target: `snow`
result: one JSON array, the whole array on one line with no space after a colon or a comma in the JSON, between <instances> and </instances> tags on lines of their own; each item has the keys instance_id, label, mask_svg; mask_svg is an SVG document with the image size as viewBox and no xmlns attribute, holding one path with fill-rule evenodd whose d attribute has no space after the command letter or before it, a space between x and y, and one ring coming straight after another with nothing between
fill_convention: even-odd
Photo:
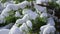
<instances>
[{"instance_id":1,"label":"snow","mask_svg":"<svg viewBox=\"0 0 60 34\"><path fill-rule=\"evenodd\" d=\"M41 30L40 34L44 34L55 33L56 30L54 26L50 25L43 25L45 26L41 26L40 30Z\"/></svg>"},{"instance_id":2,"label":"snow","mask_svg":"<svg viewBox=\"0 0 60 34\"><path fill-rule=\"evenodd\" d=\"M20 27L19 29L24 33L24 32L28 32L28 28L26 24L27 23L23 23Z\"/></svg>"},{"instance_id":3,"label":"snow","mask_svg":"<svg viewBox=\"0 0 60 34\"><path fill-rule=\"evenodd\" d=\"M47 20L47 25L41 26L40 30L41 30L40 34L46 34L53 33L54 34L54 33L56 30L54 26L55 26L55 23L52 17L51 17L47 19L48 21Z\"/></svg>"},{"instance_id":4,"label":"snow","mask_svg":"<svg viewBox=\"0 0 60 34\"><path fill-rule=\"evenodd\" d=\"M50 1L48 0L41 0L42 3L48 3Z\"/></svg>"},{"instance_id":5,"label":"snow","mask_svg":"<svg viewBox=\"0 0 60 34\"><path fill-rule=\"evenodd\" d=\"M47 13L47 8L46 7L40 6L38 4L48 4L48 2L55 2L55 0L36 0L36 2L35 1L33 1L34 7L37 10L33 11L31 10L31 8L25 8L28 5L28 6L31 6L32 5L31 2L25 0L25 1L21 2L21 3L16 4L14 3L15 1L12 0L7 0L7 2L4 3L3 5L0 0L0 12L1 14L0 14L0 24L7 23L5 22L5 17L8 17L9 16L9 13L12 10L17 12L15 12L14 17L21 17L22 15L23 17L16 20L15 24L14 23L11 23L7 25L2 27L0 27L0 34L25 34L28 33L30 29L32 29L33 23L30 20L36 20L37 17L47 18L46 20L47 20L47 22L46 25L41 26L40 29L41 31L40 31L40 34L50 34L50 33L55 34L56 29L55 29L55 21L54 21L54 18L55 20L60 21L60 19L56 18L54 15L51 15L51 14ZM22 13L23 15L20 14L19 12L19 9L22 9ZM60 5L59 3L60 3L60 0L57 0L56 3ZM19 27L17 25L20 25ZM2 13L1 12L2 12ZM54 13L53 13L54 14ZM21 25L20 24L21 24ZM12 26L13 26L13 27ZM38 26L37 27L38 27ZM59 27L59 26L58 26ZM12 28L11 27L12 27ZM11 28L11 29L10 28Z\"/></svg>"},{"instance_id":6,"label":"snow","mask_svg":"<svg viewBox=\"0 0 60 34\"><path fill-rule=\"evenodd\" d=\"M36 4L41 4L41 0L36 0Z\"/></svg>"},{"instance_id":7,"label":"snow","mask_svg":"<svg viewBox=\"0 0 60 34\"><path fill-rule=\"evenodd\" d=\"M46 17L47 19L48 15L47 13L43 13L39 16L43 18L44 17Z\"/></svg>"},{"instance_id":8,"label":"snow","mask_svg":"<svg viewBox=\"0 0 60 34\"><path fill-rule=\"evenodd\" d=\"M26 23L28 27L32 29L32 23L29 19Z\"/></svg>"},{"instance_id":9,"label":"snow","mask_svg":"<svg viewBox=\"0 0 60 34\"><path fill-rule=\"evenodd\" d=\"M4 16L1 16L0 14L0 24L5 22Z\"/></svg>"},{"instance_id":10,"label":"snow","mask_svg":"<svg viewBox=\"0 0 60 34\"><path fill-rule=\"evenodd\" d=\"M27 1L25 1L21 3L21 6L20 6L20 4L8 4L5 9L2 11L1 15L7 16L8 15L7 12L11 11L11 10L18 10L20 7L23 8L23 7L21 7L23 5L25 6L26 3L27 3ZM25 3L25 4L24 4Z\"/></svg>"},{"instance_id":11,"label":"snow","mask_svg":"<svg viewBox=\"0 0 60 34\"><path fill-rule=\"evenodd\" d=\"M1 28L2 29L10 29L12 27L14 23L11 23Z\"/></svg>"},{"instance_id":12,"label":"snow","mask_svg":"<svg viewBox=\"0 0 60 34\"><path fill-rule=\"evenodd\" d=\"M54 19L51 17L47 19L47 21L48 19L47 24L49 24L53 26L55 25Z\"/></svg>"},{"instance_id":13,"label":"snow","mask_svg":"<svg viewBox=\"0 0 60 34\"><path fill-rule=\"evenodd\" d=\"M40 5L35 4L34 7L35 7L37 11L42 12L47 12L47 11L46 7L38 6Z\"/></svg>"},{"instance_id":14,"label":"snow","mask_svg":"<svg viewBox=\"0 0 60 34\"><path fill-rule=\"evenodd\" d=\"M30 18L31 19L35 20L38 16L39 15L35 12L33 12L29 14Z\"/></svg>"},{"instance_id":15,"label":"snow","mask_svg":"<svg viewBox=\"0 0 60 34\"><path fill-rule=\"evenodd\" d=\"M9 33L9 29L0 29L0 34L8 34Z\"/></svg>"},{"instance_id":16,"label":"snow","mask_svg":"<svg viewBox=\"0 0 60 34\"><path fill-rule=\"evenodd\" d=\"M15 13L15 17L20 17L21 16L19 12L20 11L16 11Z\"/></svg>"},{"instance_id":17,"label":"snow","mask_svg":"<svg viewBox=\"0 0 60 34\"><path fill-rule=\"evenodd\" d=\"M32 29L32 22L29 20L25 23L22 24L19 29L24 33L30 31L28 29L30 28L30 29ZM28 28L28 27L30 27Z\"/></svg>"},{"instance_id":18,"label":"snow","mask_svg":"<svg viewBox=\"0 0 60 34\"><path fill-rule=\"evenodd\" d=\"M8 8L6 8L2 11L1 16L2 16L6 17L10 15L7 13L11 10Z\"/></svg>"},{"instance_id":19,"label":"snow","mask_svg":"<svg viewBox=\"0 0 60 34\"><path fill-rule=\"evenodd\" d=\"M18 10L19 8L17 4L9 4L8 3L7 8L10 8L12 10Z\"/></svg>"},{"instance_id":20,"label":"snow","mask_svg":"<svg viewBox=\"0 0 60 34\"><path fill-rule=\"evenodd\" d=\"M11 1L7 2L5 2L4 5L4 7L8 7L6 6L10 4L15 4Z\"/></svg>"},{"instance_id":21,"label":"snow","mask_svg":"<svg viewBox=\"0 0 60 34\"><path fill-rule=\"evenodd\" d=\"M17 26L13 26L10 31L9 34L21 34L19 28Z\"/></svg>"},{"instance_id":22,"label":"snow","mask_svg":"<svg viewBox=\"0 0 60 34\"><path fill-rule=\"evenodd\" d=\"M2 3L0 1L0 14L4 8Z\"/></svg>"},{"instance_id":23,"label":"snow","mask_svg":"<svg viewBox=\"0 0 60 34\"><path fill-rule=\"evenodd\" d=\"M45 28L43 32L43 34L47 34L52 33L54 34L56 30L54 26L49 26Z\"/></svg>"},{"instance_id":24,"label":"snow","mask_svg":"<svg viewBox=\"0 0 60 34\"><path fill-rule=\"evenodd\" d=\"M48 0L36 0L36 4L48 3L50 1Z\"/></svg>"},{"instance_id":25,"label":"snow","mask_svg":"<svg viewBox=\"0 0 60 34\"><path fill-rule=\"evenodd\" d=\"M56 3L60 5L60 0L57 0Z\"/></svg>"},{"instance_id":26,"label":"snow","mask_svg":"<svg viewBox=\"0 0 60 34\"><path fill-rule=\"evenodd\" d=\"M28 2L27 1L22 2L21 4L8 4L5 9L2 11L1 15L2 15L6 17L6 16L9 16L8 12L12 10L18 10L20 7L23 8L23 7L21 7L23 5L25 6ZM20 6L21 5L21 6Z\"/></svg>"},{"instance_id":27,"label":"snow","mask_svg":"<svg viewBox=\"0 0 60 34\"><path fill-rule=\"evenodd\" d=\"M28 14L30 18L31 19L35 20L38 15L35 11L34 13L31 9L24 9L22 13L24 14Z\"/></svg>"},{"instance_id":28,"label":"snow","mask_svg":"<svg viewBox=\"0 0 60 34\"><path fill-rule=\"evenodd\" d=\"M18 7L22 9L24 9L28 4L29 6L29 2L27 1L23 1L23 2L18 4Z\"/></svg>"},{"instance_id":29,"label":"snow","mask_svg":"<svg viewBox=\"0 0 60 34\"><path fill-rule=\"evenodd\" d=\"M29 17L27 13L26 15L23 15L25 16L21 19L17 19L16 22L18 24L22 24L26 22L28 19L29 21Z\"/></svg>"},{"instance_id":30,"label":"snow","mask_svg":"<svg viewBox=\"0 0 60 34\"><path fill-rule=\"evenodd\" d=\"M41 30L40 34L43 34L44 29L49 25L43 25L45 26L41 26L40 29Z\"/></svg>"}]
</instances>

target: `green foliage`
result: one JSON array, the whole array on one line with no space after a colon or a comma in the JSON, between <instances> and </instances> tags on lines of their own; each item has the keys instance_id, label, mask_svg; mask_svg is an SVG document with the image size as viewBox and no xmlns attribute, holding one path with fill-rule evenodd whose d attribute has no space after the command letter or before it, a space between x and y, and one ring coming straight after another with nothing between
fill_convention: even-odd
<instances>
[{"instance_id":1,"label":"green foliage","mask_svg":"<svg viewBox=\"0 0 60 34\"><path fill-rule=\"evenodd\" d=\"M40 28L42 26L46 24L46 19L45 19L38 17L34 20L31 20L33 25L32 26L32 33L35 33L39 34Z\"/></svg>"},{"instance_id":2,"label":"green foliage","mask_svg":"<svg viewBox=\"0 0 60 34\"><path fill-rule=\"evenodd\" d=\"M1 0L1 3L4 3L8 0Z\"/></svg>"},{"instance_id":3,"label":"green foliage","mask_svg":"<svg viewBox=\"0 0 60 34\"><path fill-rule=\"evenodd\" d=\"M24 1L25 0L14 0L16 4L17 4Z\"/></svg>"},{"instance_id":4,"label":"green foliage","mask_svg":"<svg viewBox=\"0 0 60 34\"><path fill-rule=\"evenodd\" d=\"M54 8L59 8L60 6L55 2L49 2L48 5L49 3L49 8L56 9Z\"/></svg>"},{"instance_id":5,"label":"green foliage","mask_svg":"<svg viewBox=\"0 0 60 34\"><path fill-rule=\"evenodd\" d=\"M25 8L26 9L30 9L32 7L27 5Z\"/></svg>"},{"instance_id":6,"label":"green foliage","mask_svg":"<svg viewBox=\"0 0 60 34\"><path fill-rule=\"evenodd\" d=\"M16 17L14 16L16 11L13 11L13 10L7 13L9 13L9 16L5 17L5 23L0 24L0 26L4 26L10 23L15 23L17 19L21 18L20 17Z\"/></svg>"},{"instance_id":7,"label":"green foliage","mask_svg":"<svg viewBox=\"0 0 60 34\"><path fill-rule=\"evenodd\" d=\"M15 23L16 19L19 19L17 17L11 16L13 17L9 16L5 18L6 22L9 23Z\"/></svg>"},{"instance_id":8,"label":"green foliage","mask_svg":"<svg viewBox=\"0 0 60 34\"><path fill-rule=\"evenodd\" d=\"M15 17L11 17L15 14L12 14L15 12L11 11L9 12L11 13L7 12L10 14L8 17L5 17L5 23L0 24L0 26L4 26L10 23L14 23L15 20L16 22Z\"/></svg>"},{"instance_id":9,"label":"green foliage","mask_svg":"<svg viewBox=\"0 0 60 34\"><path fill-rule=\"evenodd\" d=\"M27 9L31 9L33 11L37 10L35 9L33 3L32 6L28 6L28 5L24 8Z\"/></svg>"},{"instance_id":10,"label":"green foliage","mask_svg":"<svg viewBox=\"0 0 60 34\"><path fill-rule=\"evenodd\" d=\"M23 24L17 24L17 27L19 27Z\"/></svg>"},{"instance_id":11,"label":"green foliage","mask_svg":"<svg viewBox=\"0 0 60 34\"><path fill-rule=\"evenodd\" d=\"M30 2L31 1L36 1L34 0L26 0Z\"/></svg>"},{"instance_id":12,"label":"green foliage","mask_svg":"<svg viewBox=\"0 0 60 34\"><path fill-rule=\"evenodd\" d=\"M39 34L40 30L40 27L46 24L47 21L46 18L37 17L35 20L31 20L32 22L32 28L31 30L28 26L29 30L30 31L25 33L29 34ZM5 23L1 24L0 23L0 27L4 26L11 23L15 23L17 19L22 18L20 17L16 17L14 16L16 11L11 10L9 13L8 11L9 15L8 17L5 17L5 21L6 19ZM60 10L60 6L55 2L49 2L48 5L49 3L49 8L53 9L57 9ZM29 6L28 5L24 8L27 9L31 9L33 11L37 10L34 8L34 6L33 1L36 1L34 0L27 0L28 1L30 2L31 1L31 4L33 5ZM25 0L13 0L17 2L14 2L17 4L22 2L25 1ZM22 13L22 9L18 9L17 12L18 10L20 14L23 15ZM8 0L3 0L0 2L4 3ZM20 25L22 24L17 24L18 27L22 26ZM47 10L48 10L48 9L47 8Z\"/></svg>"},{"instance_id":13,"label":"green foliage","mask_svg":"<svg viewBox=\"0 0 60 34\"><path fill-rule=\"evenodd\" d=\"M22 9L18 9L19 12L22 16L23 14L22 13Z\"/></svg>"},{"instance_id":14,"label":"green foliage","mask_svg":"<svg viewBox=\"0 0 60 34\"><path fill-rule=\"evenodd\" d=\"M5 23L0 24L0 27L4 26L11 23L15 23L17 19L22 18L23 17L15 17L15 12L17 12L12 10L8 12L9 14L9 16L5 17ZM22 9L18 9L20 10L16 10L19 11L22 16ZM20 25L19 23L18 28Z\"/></svg>"},{"instance_id":15,"label":"green foliage","mask_svg":"<svg viewBox=\"0 0 60 34\"><path fill-rule=\"evenodd\" d=\"M0 24L0 27L2 27L8 24L9 23L2 23L4 24Z\"/></svg>"},{"instance_id":16,"label":"green foliage","mask_svg":"<svg viewBox=\"0 0 60 34\"><path fill-rule=\"evenodd\" d=\"M15 17L15 12L17 11L13 11L13 10L7 13L9 13L9 16L5 18L6 22L9 23L15 23L15 21L19 18L21 17Z\"/></svg>"},{"instance_id":17,"label":"green foliage","mask_svg":"<svg viewBox=\"0 0 60 34\"><path fill-rule=\"evenodd\" d=\"M9 13L9 16L14 16L16 11L10 10L12 11L7 12Z\"/></svg>"},{"instance_id":18,"label":"green foliage","mask_svg":"<svg viewBox=\"0 0 60 34\"><path fill-rule=\"evenodd\" d=\"M21 2L26 1L24 0L12 0L15 1L16 5L17 4ZM2 3L4 3L8 0L1 0ZM29 1L36 1L34 0L26 0Z\"/></svg>"},{"instance_id":19,"label":"green foliage","mask_svg":"<svg viewBox=\"0 0 60 34\"><path fill-rule=\"evenodd\" d=\"M6 17L5 20L6 20L5 23L0 24L0 27L7 25L11 23L15 23L16 20L20 18L18 17L14 17L8 16L10 17Z\"/></svg>"}]
</instances>

